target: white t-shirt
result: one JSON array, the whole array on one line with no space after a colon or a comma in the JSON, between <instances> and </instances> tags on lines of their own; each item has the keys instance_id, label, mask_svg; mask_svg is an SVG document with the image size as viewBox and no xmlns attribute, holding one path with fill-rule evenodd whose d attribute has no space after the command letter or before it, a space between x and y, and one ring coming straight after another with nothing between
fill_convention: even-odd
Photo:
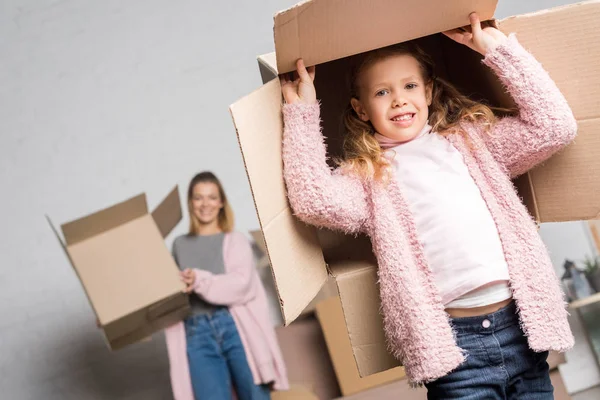
<instances>
[{"instance_id":1,"label":"white t-shirt","mask_svg":"<svg viewBox=\"0 0 600 400\"><path fill-rule=\"evenodd\" d=\"M436 133L427 125L417 138L387 150L395 152L392 162L396 177L415 220L418 236L423 246L425 255L432 271L445 308L467 308L483 306L506 300L511 297L508 268L495 222L460 153L448 140Z\"/></svg>"}]
</instances>

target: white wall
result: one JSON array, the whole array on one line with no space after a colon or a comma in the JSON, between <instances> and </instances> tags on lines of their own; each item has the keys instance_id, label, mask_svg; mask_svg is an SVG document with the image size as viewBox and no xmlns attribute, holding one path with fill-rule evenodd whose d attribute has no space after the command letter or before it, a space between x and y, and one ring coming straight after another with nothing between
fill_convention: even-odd
<instances>
[{"instance_id":1,"label":"white wall","mask_svg":"<svg viewBox=\"0 0 600 400\"><path fill-rule=\"evenodd\" d=\"M291 5L295 0L226 1L106 0L3 0L0 4L0 186L2 190L3 228L0 234L0 397L8 399L164 399L170 397L166 354L162 337L158 334L152 342L139 344L115 353L109 353L94 325L94 318L81 287L45 221L44 213L61 223L146 190L152 207L178 182L183 188L194 173L211 168L223 181L236 214L238 230L256 229L258 224L227 106L261 84L254 55L272 51L272 14ZM559 4L567 1L500 1L497 15L501 17ZM577 258L581 252L579 239L561 236L565 231L549 231L543 235L553 248L553 237L570 257ZM175 234L185 230L185 222L179 226Z\"/></svg>"}]
</instances>

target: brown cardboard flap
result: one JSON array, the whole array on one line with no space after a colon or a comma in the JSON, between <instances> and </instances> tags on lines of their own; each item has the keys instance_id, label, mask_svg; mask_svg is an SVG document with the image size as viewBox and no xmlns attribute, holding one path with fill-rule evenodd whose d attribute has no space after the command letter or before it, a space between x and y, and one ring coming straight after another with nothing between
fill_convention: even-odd
<instances>
[{"instance_id":1,"label":"brown cardboard flap","mask_svg":"<svg viewBox=\"0 0 600 400\"><path fill-rule=\"evenodd\" d=\"M163 237L166 237L179 222L182 217L182 212L178 188L176 185L175 187L167 196L156 208L152 213L152 216Z\"/></svg>"},{"instance_id":2,"label":"brown cardboard flap","mask_svg":"<svg viewBox=\"0 0 600 400\"><path fill-rule=\"evenodd\" d=\"M326 281L328 276L322 251L319 245L315 229L303 223L293 216L290 210L286 209L267 226L263 230L268 256L271 261L272 271L279 298L284 324L288 325L297 318L319 292Z\"/></svg>"},{"instance_id":3,"label":"brown cardboard flap","mask_svg":"<svg viewBox=\"0 0 600 400\"><path fill-rule=\"evenodd\" d=\"M522 45L533 54L549 73L568 101L577 119L582 120L600 117L600 75L597 68L600 63L600 30L598 30L598 16L600 12L600 1L594 0L512 17L499 21L499 28L506 33L514 32Z\"/></svg>"},{"instance_id":4,"label":"brown cardboard flap","mask_svg":"<svg viewBox=\"0 0 600 400\"><path fill-rule=\"evenodd\" d=\"M540 222L582 220L600 218L600 131L600 74L596 71L600 61L600 32L597 28L597 22L600 11L600 1L595 0L505 19L498 23L503 32L515 32L521 44L532 53L548 72L568 101L579 124L579 132L575 142L543 165L529 172L530 192L524 192L524 197L532 194L537 212L536 219ZM531 211L531 200L528 204Z\"/></svg>"},{"instance_id":5,"label":"brown cardboard flap","mask_svg":"<svg viewBox=\"0 0 600 400\"><path fill-rule=\"evenodd\" d=\"M283 124L281 112L282 100L280 85L278 79L269 82L256 91L238 101L229 107L236 130L252 192L262 226L266 225L280 213L289 207L286 195L282 169L282 142Z\"/></svg>"},{"instance_id":6,"label":"brown cardboard flap","mask_svg":"<svg viewBox=\"0 0 600 400\"><path fill-rule=\"evenodd\" d=\"M267 252L271 263L285 324L291 323L316 295L327 278L327 272L316 234L316 229L299 221L293 216L287 200L283 176L282 147L283 123L281 113L282 98L279 80L275 79L230 106L230 110L236 130L261 227L264 236Z\"/></svg>"},{"instance_id":7,"label":"brown cardboard flap","mask_svg":"<svg viewBox=\"0 0 600 400\"><path fill-rule=\"evenodd\" d=\"M344 0L341 6L341 0L309 0L301 3L289 9L276 14L274 20L274 33L278 72L283 73L295 70L295 63L298 58L303 58L306 65L315 65L397 43L469 24L468 16L472 12L478 12L481 20L492 19L498 0L432 0L425 2L421 0L370 0Z\"/></svg>"},{"instance_id":8,"label":"brown cardboard flap","mask_svg":"<svg viewBox=\"0 0 600 400\"><path fill-rule=\"evenodd\" d=\"M141 194L130 199L118 204L74 221L61 225L67 246L75 244L114 228L140 217L148 213L145 194Z\"/></svg>"}]
</instances>

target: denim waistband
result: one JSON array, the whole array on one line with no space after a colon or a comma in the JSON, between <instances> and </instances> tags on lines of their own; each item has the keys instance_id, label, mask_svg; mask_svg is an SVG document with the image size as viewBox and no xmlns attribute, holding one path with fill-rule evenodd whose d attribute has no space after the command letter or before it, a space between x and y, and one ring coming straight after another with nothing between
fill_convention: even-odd
<instances>
[{"instance_id":1,"label":"denim waistband","mask_svg":"<svg viewBox=\"0 0 600 400\"><path fill-rule=\"evenodd\" d=\"M512 325L519 325L519 319L515 302L513 301L503 308L495 312L479 316L470 317L454 318L451 319L451 324L457 333L466 332L492 332L506 327Z\"/></svg>"},{"instance_id":2,"label":"denim waistband","mask_svg":"<svg viewBox=\"0 0 600 400\"><path fill-rule=\"evenodd\" d=\"M185 322L192 322L192 321L196 322L205 321L207 322L212 320L230 316L229 308L225 307L220 307L205 313L191 315L186 318Z\"/></svg>"}]
</instances>

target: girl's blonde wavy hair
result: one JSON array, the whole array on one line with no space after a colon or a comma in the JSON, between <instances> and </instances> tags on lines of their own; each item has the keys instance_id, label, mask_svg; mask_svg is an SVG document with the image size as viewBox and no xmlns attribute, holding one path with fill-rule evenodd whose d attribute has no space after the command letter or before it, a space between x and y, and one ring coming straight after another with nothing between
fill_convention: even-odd
<instances>
[{"instance_id":1,"label":"girl's blonde wavy hair","mask_svg":"<svg viewBox=\"0 0 600 400\"><path fill-rule=\"evenodd\" d=\"M426 85L432 84L432 102L429 108L429 122L433 131L445 136L453 133L464 134L459 125L462 121L477 122L483 125L489 131L496 118L490 107L472 100L462 94L450 83L436 76L434 72L434 64L430 57L416 44L408 42L372 51L350 72L350 93L352 97L360 100L358 83L361 73L377 62L393 56L410 55L418 61L423 79ZM342 169L356 174L367 181L372 179L387 182L390 177L391 167L389 159L384 156L384 151L374 137L375 130L370 121L365 122L360 119L350 104L343 114L343 120L346 130L343 148L343 159L338 162Z\"/></svg>"}]
</instances>

